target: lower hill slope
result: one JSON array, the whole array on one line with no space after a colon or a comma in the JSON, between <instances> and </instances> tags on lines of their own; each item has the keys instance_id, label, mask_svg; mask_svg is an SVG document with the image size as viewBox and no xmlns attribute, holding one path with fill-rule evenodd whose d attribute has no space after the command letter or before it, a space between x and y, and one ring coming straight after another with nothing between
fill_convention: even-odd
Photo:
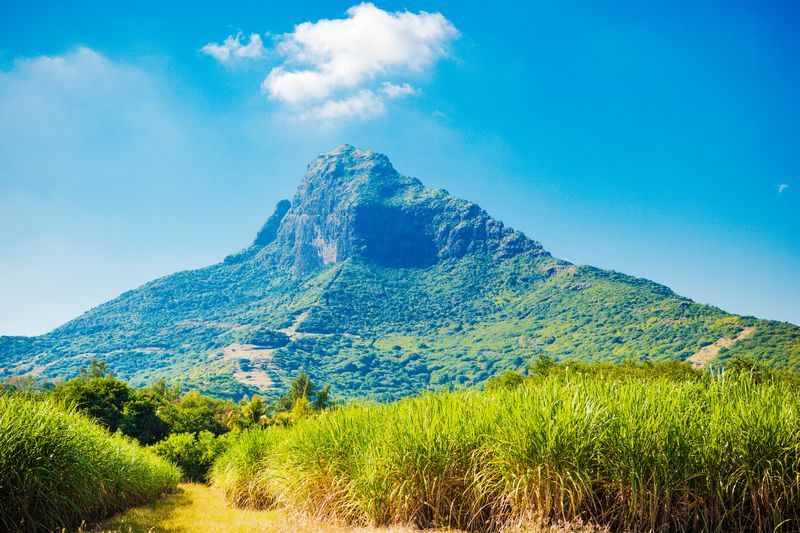
<instances>
[{"instance_id":1,"label":"lower hill slope","mask_svg":"<svg viewBox=\"0 0 800 533\"><path fill-rule=\"evenodd\" d=\"M686 359L724 338L734 338L746 329L753 334L718 351L712 365L743 353L784 369L800 369L800 328L788 324L737 316L688 300L655 283L589 267L574 266L556 259L522 256L500 263L481 253L419 269L387 268L365 260L349 259L300 280L263 270L257 252L240 260L160 279L99 307L45 336L29 339L3 337L2 365L7 376L27 372L44 376L73 375L93 357L104 359L119 375L139 384L162 378L181 381L187 387L226 396L279 389L302 368L316 380L331 384L338 395L395 398L430 388L477 384L506 368L521 369L537 354L545 353L562 360L603 361Z\"/></svg>"}]
</instances>

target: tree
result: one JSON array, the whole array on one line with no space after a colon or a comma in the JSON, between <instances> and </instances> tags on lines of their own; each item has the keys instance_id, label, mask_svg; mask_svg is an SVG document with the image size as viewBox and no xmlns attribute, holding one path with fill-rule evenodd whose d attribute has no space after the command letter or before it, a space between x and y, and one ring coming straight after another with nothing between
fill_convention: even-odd
<instances>
[{"instance_id":1,"label":"tree","mask_svg":"<svg viewBox=\"0 0 800 533\"><path fill-rule=\"evenodd\" d=\"M87 367L79 369L78 379L84 380L108 377L112 378L114 377L113 372L109 371L105 362L97 359L92 359Z\"/></svg>"},{"instance_id":2,"label":"tree","mask_svg":"<svg viewBox=\"0 0 800 533\"><path fill-rule=\"evenodd\" d=\"M122 417L119 428L123 433L137 439L142 445L150 445L166 437L168 432L168 426L158 415L159 404L152 398L138 393L134 399L125 403L122 412Z\"/></svg>"},{"instance_id":3,"label":"tree","mask_svg":"<svg viewBox=\"0 0 800 533\"><path fill-rule=\"evenodd\" d=\"M486 383L486 391L503 390L508 390L516 388L524 382L524 376L518 372L510 370L506 370L501 376L489 378Z\"/></svg>"},{"instance_id":4,"label":"tree","mask_svg":"<svg viewBox=\"0 0 800 533\"><path fill-rule=\"evenodd\" d=\"M160 402L165 403L175 402L180 399L181 393L180 385L170 385L165 380L161 379L152 383L151 385L139 390L142 394L147 395Z\"/></svg>"},{"instance_id":5,"label":"tree","mask_svg":"<svg viewBox=\"0 0 800 533\"><path fill-rule=\"evenodd\" d=\"M327 384L318 392L316 386L305 372L301 370L296 378L290 384L289 390L278 402L278 409L284 411L290 411L294 406L297 401L303 398L309 401L313 408L319 410L330 407L330 390Z\"/></svg>"},{"instance_id":6,"label":"tree","mask_svg":"<svg viewBox=\"0 0 800 533\"><path fill-rule=\"evenodd\" d=\"M221 434L229 430L224 423L229 417L231 411L236 409L236 405L231 401L217 399L202 395L197 392L189 392L178 401L161 407L158 412L159 416L165 421L172 433L190 433L197 434L204 430L216 434Z\"/></svg>"},{"instance_id":7,"label":"tree","mask_svg":"<svg viewBox=\"0 0 800 533\"><path fill-rule=\"evenodd\" d=\"M325 384L322 389L318 392L314 401L313 408L316 410L323 410L328 408L332 405L329 398L330 394L330 390L329 385Z\"/></svg>"},{"instance_id":8,"label":"tree","mask_svg":"<svg viewBox=\"0 0 800 533\"><path fill-rule=\"evenodd\" d=\"M531 375L543 377L547 376L556 364L554 359L550 356L544 353L540 353L535 361L530 365L530 371Z\"/></svg>"},{"instance_id":9,"label":"tree","mask_svg":"<svg viewBox=\"0 0 800 533\"><path fill-rule=\"evenodd\" d=\"M314 410L307 397L300 397L295 403L289 415L292 423L295 423L312 415Z\"/></svg>"},{"instance_id":10,"label":"tree","mask_svg":"<svg viewBox=\"0 0 800 533\"><path fill-rule=\"evenodd\" d=\"M218 455L224 450L226 443L223 437L217 437L209 431L202 431L198 434L186 433L176 433L151 447L155 453L180 466L187 479L195 481L204 481L211 466Z\"/></svg>"},{"instance_id":11,"label":"tree","mask_svg":"<svg viewBox=\"0 0 800 533\"><path fill-rule=\"evenodd\" d=\"M133 391L126 383L117 379L103 371L103 378L96 367L76 379L71 380L59 385L54 389L53 394L58 400L68 405L73 405L102 424L112 432L118 430L123 419L123 413L124 405L132 398Z\"/></svg>"},{"instance_id":12,"label":"tree","mask_svg":"<svg viewBox=\"0 0 800 533\"><path fill-rule=\"evenodd\" d=\"M734 356L728 361L726 369L728 373L737 376L748 376L757 382L760 382L769 377L772 371L762 362L751 357L741 356Z\"/></svg>"},{"instance_id":13,"label":"tree","mask_svg":"<svg viewBox=\"0 0 800 533\"><path fill-rule=\"evenodd\" d=\"M272 409L271 405L263 401L262 398L256 395L251 399L244 398L241 402L234 425L238 429L245 429L249 427L269 424L270 420L269 414Z\"/></svg>"}]
</instances>

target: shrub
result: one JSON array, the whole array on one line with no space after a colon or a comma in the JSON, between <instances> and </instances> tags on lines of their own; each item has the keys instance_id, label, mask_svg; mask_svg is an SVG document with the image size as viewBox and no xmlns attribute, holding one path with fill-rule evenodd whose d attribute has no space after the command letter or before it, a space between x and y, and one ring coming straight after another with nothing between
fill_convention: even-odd
<instances>
[{"instance_id":1,"label":"shrub","mask_svg":"<svg viewBox=\"0 0 800 533\"><path fill-rule=\"evenodd\" d=\"M0 529L8 531L70 528L78 525L84 520L98 519L131 506L147 502L176 486L181 474L177 467L136 444L133 440L121 435L111 435L101 426L75 411L46 400L39 401L18 397L0 397Z\"/></svg>"},{"instance_id":2,"label":"shrub","mask_svg":"<svg viewBox=\"0 0 800 533\"><path fill-rule=\"evenodd\" d=\"M186 479L194 481L204 481L207 473L216 458L225 449L225 436L217 437L210 432L203 430L199 434L187 433L176 433L161 441L151 447L152 451L169 461L178 465L183 470Z\"/></svg>"},{"instance_id":3,"label":"shrub","mask_svg":"<svg viewBox=\"0 0 800 533\"><path fill-rule=\"evenodd\" d=\"M290 337L285 333L268 329L255 329L239 332L236 339L243 344L251 344L266 348L280 348L286 346L290 341Z\"/></svg>"}]
</instances>

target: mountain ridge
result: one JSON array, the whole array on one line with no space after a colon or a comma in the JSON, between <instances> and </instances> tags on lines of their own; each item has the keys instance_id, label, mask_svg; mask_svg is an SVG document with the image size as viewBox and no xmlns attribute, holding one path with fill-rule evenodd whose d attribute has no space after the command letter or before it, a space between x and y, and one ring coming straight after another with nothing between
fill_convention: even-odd
<instances>
[{"instance_id":1,"label":"mountain ridge","mask_svg":"<svg viewBox=\"0 0 800 533\"><path fill-rule=\"evenodd\" d=\"M92 357L102 358L120 375L138 384L165 377L204 391L229 396L280 390L288 378L302 367L318 381L330 382L343 396L399 397L429 388L476 385L505 368L521 369L535 354L546 353L561 359L622 361L629 358L687 360L703 348L752 328L753 334L719 350L710 364L720 364L733 355L746 353L780 368L800 369L800 327L734 315L692 301L655 282L555 259L536 241L490 217L478 204L451 196L444 190L426 188L418 179L400 175L385 155L345 145L312 160L293 200L281 200L248 247L211 266L161 277L99 306L40 337L0 337L0 377L29 374L51 377L72 375Z\"/></svg>"}]
</instances>

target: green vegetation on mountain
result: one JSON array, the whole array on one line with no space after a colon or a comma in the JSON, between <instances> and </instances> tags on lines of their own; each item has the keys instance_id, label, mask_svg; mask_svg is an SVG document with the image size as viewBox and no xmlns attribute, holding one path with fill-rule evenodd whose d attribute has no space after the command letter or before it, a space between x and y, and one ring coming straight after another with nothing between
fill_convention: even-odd
<instances>
[{"instance_id":1,"label":"green vegetation on mountain","mask_svg":"<svg viewBox=\"0 0 800 533\"><path fill-rule=\"evenodd\" d=\"M490 391L467 391L430 394L386 404L352 406L328 412L286 428L257 429L239 433L211 470L213 482L237 506L266 509L280 507L311 516L358 526L409 524L422 528L454 528L474 531L535 528L542 522L588 523L618 531L795 531L800 525L800 396L796 374L771 371L744 359L723 377L692 369L688 364L677 362L614 365L556 364L546 357L539 358L527 379L509 372L491 382Z\"/></svg>"},{"instance_id":2,"label":"green vegetation on mountain","mask_svg":"<svg viewBox=\"0 0 800 533\"><path fill-rule=\"evenodd\" d=\"M211 395L236 399L252 394L280 395L299 370L306 370L314 381L329 383L340 397L398 398L425 390L476 385L507 369L522 370L531 357L544 353L560 361L688 360L705 348L698 364L720 367L733 357L747 354L776 368L800 370L800 328L794 325L738 316L686 299L653 282L553 258L536 242L492 219L477 205L425 187L418 180L397 174L385 156L344 146L313 161L293 201L280 203L251 246L215 265L158 279L100 306L41 337L0 337L0 379L24 375L46 378L71 377L91 358L102 359L116 374L139 386L164 378Z\"/></svg>"}]
</instances>

